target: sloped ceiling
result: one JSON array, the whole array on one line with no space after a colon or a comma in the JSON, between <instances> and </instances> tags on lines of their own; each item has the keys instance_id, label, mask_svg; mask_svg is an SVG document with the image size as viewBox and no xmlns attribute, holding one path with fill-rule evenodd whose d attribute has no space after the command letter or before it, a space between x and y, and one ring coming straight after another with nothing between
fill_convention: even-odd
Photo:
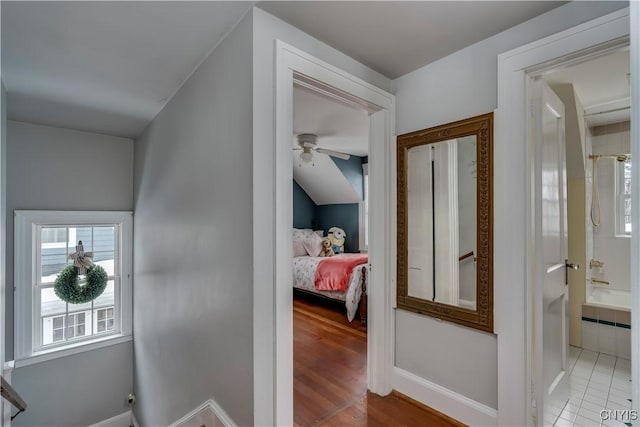
<instances>
[{"instance_id":1,"label":"sloped ceiling","mask_svg":"<svg viewBox=\"0 0 640 427\"><path fill-rule=\"evenodd\" d=\"M296 135L302 133L316 133L319 137L317 146L359 156L366 156L368 152L368 113L362 109L343 104L301 87L295 87L293 98L293 123L292 148L298 147ZM314 161L310 164L300 162L300 151L292 151L294 179L317 205L355 203L362 199L351 183L329 156L314 152Z\"/></svg>"},{"instance_id":2,"label":"sloped ceiling","mask_svg":"<svg viewBox=\"0 0 640 427\"><path fill-rule=\"evenodd\" d=\"M159 2L155 1L93 2L46 2L2 1L2 75L7 91L7 111L10 119L126 137L138 136L201 62L252 6L254 2Z\"/></svg>"},{"instance_id":3,"label":"sloped ceiling","mask_svg":"<svg viewBox=\"0 0 640 427\"><path fill-rule=\"evenodd\" d=\"M316 205L337 204L356 203L361 200L354 188L337 166L327 155L319 155L315 156L313 165L309 164L299 164L299 155L293 151L294 171L294 179L313 201Z\"/></svg>"}]
</instances>

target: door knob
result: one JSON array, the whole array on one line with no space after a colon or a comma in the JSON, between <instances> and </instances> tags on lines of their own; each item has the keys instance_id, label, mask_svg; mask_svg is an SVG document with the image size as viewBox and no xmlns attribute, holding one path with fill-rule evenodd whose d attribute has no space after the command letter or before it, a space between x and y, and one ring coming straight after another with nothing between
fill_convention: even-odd
<instances>
[{"instance_id":1,"label":"door knob","mask_svg":"<svg viewBox=\"0 0 640 427\"><path fill-rule=\"evenodd\" d=\"M569 284L568 277L568 270L570 269L575 270L579 270L579 264L575 263L569 263L568 260L569 259L565 259L565 285L567 285Z\"/></svg>"},{"instance_id":2,"label":"door knob","mask_svg":"<svg viewBox=\"0 0 640 427\"><path fill-rule=\"evenodd\" d=\"M575 263L570 263L566 262L566 267L569 269L575 270L579 270L580 267L579 264Z\"/></svg>"}]
</instances>

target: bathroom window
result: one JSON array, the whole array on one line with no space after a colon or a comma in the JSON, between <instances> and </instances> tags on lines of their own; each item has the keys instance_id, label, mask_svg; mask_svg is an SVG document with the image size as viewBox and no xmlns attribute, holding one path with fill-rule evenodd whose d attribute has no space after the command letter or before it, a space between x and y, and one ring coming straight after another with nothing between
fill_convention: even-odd
<instances>
[{"instance_id":1,"label":"bathroom window","mask_svg":"<svg viewBox=\"0 0 640 427\"><path fill-rule=\"evenodd\" d=\"M630 235L632 230L631 215L631 169L632 165L631 161L628 160L624 162L616 162L617 176L617 235Z\"/></svg>"}]
</instances>

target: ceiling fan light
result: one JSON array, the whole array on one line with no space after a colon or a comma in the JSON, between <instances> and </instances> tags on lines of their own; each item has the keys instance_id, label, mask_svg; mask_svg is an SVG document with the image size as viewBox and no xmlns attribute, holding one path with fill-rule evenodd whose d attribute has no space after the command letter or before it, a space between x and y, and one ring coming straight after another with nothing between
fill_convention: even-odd
<instances>
[{"instance_id":1,"label":"ceiling fan light","mask_svg":"<svg viewBox=\"0 0 640 427\"><path fill-rule=\"evenodd\" d=\"M311 152L307 151L302 151L304 152L300 153L300 158L302 162L306 163L310 163L313 159L313 155Z\"/></svg>"}]
</instances>

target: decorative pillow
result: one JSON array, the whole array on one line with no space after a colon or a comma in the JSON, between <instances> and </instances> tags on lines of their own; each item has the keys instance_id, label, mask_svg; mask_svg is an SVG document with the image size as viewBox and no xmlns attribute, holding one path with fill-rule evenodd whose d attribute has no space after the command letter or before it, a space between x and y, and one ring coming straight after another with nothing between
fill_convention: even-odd
<instances>
[{"instance_id":1,"label":"decorative pillow","mask_svg":"<svg viewBox=\"0 0 640 427\"><path fill-rule=\"evenodd\" d=\"M303 244L304 240L293 240L293 255L294 257L307 256L307 252Z\"/></svg>"},{"instance_id":2,"label":"decorative pillow","mask_svg":"<svg viewBox=\"0 0 640 427\"><path fill-rule=\"evenodd\" d=\"M324 231L322 230L314 230L313 232L319 236L319 237L323 238L324 236Z\"/></svg>"},{"instance_id":3,"label":"decorative pillow","mask_svg":"<svg viewBox=\"0 0 640 427\"><path fill-rule=\"evenodd\" d=\"M313 229L301 229L293 228L292 234L293 252L293 256L296 257L303 256L307 256L307 252L304 247L303 242L313 234Z\"/></svg>"},{"instance_id":4,"label":"decorative pillow","mask_svg":"<svg viewBox=\"0 0 640 427\"><path fill-rule=\"evenodd\" d=\"M322 238L317 235L316 233L312 233L312 235L303 241L303 245L309 255L310 256L315 257L319 256L319 255L322 250Z\"/></svg>"},{"instance_id":5,"label":"decorative pillow","mask_svg":"<svg viewBox=\"0 0 640 427\"><path fill-rule=\"evenodd\" d=\"M301 229L293 228L292 236L294 241L299 240L304 240L307 238L312 234L313 234L313 230L311 229Z\"/></svg>"}]
</instances>

